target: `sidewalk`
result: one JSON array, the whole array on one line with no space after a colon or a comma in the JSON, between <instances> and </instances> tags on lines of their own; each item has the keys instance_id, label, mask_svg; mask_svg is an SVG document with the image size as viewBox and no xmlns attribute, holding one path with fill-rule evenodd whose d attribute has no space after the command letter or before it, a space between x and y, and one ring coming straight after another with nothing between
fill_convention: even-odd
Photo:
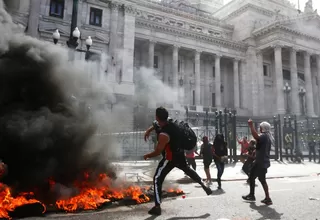
<instances>
[{"instance_id":1,"label":"sidewalk","mask_svg":"<svg viewBox=\"0 0 320 220\"><path fill-rule=\"evenodd\" d=\"M149 184L153 183L152 182L154 174L159 161L124 161L122 162L116 162L112 163L117 167L117 173L119 178L123 178L129 181L138 182L143 182ZM294 164L282 162L272 161L271 166L268 170L267 179L275 178L292 177L299 177L316 175L320 174L320 164L310 162L306 162L299 164ZM225 170L222 179L224 181L228 181L245 180L248 178L241 170L243 164L239 162L235 164L226 164ZM174 168L169 174L166 178L166 182L189 183L193 181L184 175L184 174L181 170ZM203 178L205 178L205 174L203 165L202 160L196 160L197 166L197 173ZM214 180L216 177L217 171L213 162L210 167L211 171L211 175Z\"/></svg>"}]
</instances>

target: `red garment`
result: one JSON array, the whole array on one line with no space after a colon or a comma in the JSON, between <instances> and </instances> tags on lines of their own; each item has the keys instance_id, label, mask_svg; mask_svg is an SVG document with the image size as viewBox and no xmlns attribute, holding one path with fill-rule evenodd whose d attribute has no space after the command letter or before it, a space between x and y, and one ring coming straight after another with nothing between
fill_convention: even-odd
<instances>
[{"instance_id":1,"label":"red garment","mask_svg":"<svg viewBox=\"0 0 320 220\"><path fill-rule=\"evenodd\" d=\"M172 152L169 144L168 143L165 147L165 156L166 160L170 160L171 162L172 158Z\"/></svg>"},{"instance_id":2,"label":"red garment","mask_svg":"<svg viewBox=\"0 0 320 220\"><path fill-rule=\"evenodd\" d=\"M186 157L189 158L195 158L195 154L193 150L192 152L186 153Z\"/></svg>"},{"instance_id":3,"label":"red garment","mask_svg":"<svg viewBox=\"0 0 320 220\"><path fill-rule=\"evenodd\" d=\"M242 154L246 154L248 151L249 146L249 142L247 141L238 141L238 142L241 146L241 152Z\"/></svg>"}]
</instances>

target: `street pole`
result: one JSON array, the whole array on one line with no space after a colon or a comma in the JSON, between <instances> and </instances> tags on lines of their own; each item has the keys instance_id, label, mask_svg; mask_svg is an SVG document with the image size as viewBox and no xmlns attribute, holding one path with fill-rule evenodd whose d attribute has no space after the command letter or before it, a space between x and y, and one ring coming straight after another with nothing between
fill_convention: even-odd
<instances>
[{"instance_id":1,"label":"street pole","mask_svg":"<svg viewBox=\"0 0 320 220\"><path fill-rule=\"evenodd\" d=\"M78 0L73 0L72 16L71 21L70 33L69 40L67 42L68 47L74 49L78 46L78 38L74 36L73 31L77 28L77 24L78 6Z\"/></svg>"}]
</instances>

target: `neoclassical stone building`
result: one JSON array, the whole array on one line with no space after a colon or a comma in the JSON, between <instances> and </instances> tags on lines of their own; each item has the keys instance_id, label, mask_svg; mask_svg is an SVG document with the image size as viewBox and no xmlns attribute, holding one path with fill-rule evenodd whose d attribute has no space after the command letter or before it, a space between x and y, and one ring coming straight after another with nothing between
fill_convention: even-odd
<instances>
[{"instance_id":1,"label":"neoclassical stone building","mask_svg":"<svg viewBox=\"0 0 320 220\"><path fill-rule=\"evenodd\" d=\"M72 19L76 15L76 25L81 32L80 47L84 49L86 36L91 36L93 40L92 50L98 53L108 53L112 59L108 60L101 59L97 66L98 77L108 73L108 82L119 99L130 100L135 91L135 69L144 66L156 69L155 73L164 83L180 90L184 96L178 103L165 103L173 110L183 110L186 105L190 111L202 112L206 109L213 111L227 107L236 109L239 115L269 116L288 112L300 115L316 116L320 114L319 96L320 62L320 16L313 9L311 0L306 4L303 12L299 11L286 0L234 0L224 6L222 0L109 0L82 0L76 1L68 0L6 0L7 6L15 21L25 27L27 34L45 40L52 41L53 30L59 29L61 36L61 45L66 42L71 32ZM72 5L77 2L77 8ZM287 90L283 89L287 84Z\"/></svg>"}]
</instances>

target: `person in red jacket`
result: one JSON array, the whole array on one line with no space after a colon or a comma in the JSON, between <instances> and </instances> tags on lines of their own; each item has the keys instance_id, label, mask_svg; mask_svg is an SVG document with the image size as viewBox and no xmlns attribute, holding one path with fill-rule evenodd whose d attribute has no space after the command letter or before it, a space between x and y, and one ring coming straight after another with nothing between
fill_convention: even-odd
<instances>
[{"instance_id":1,"label":"person in red jacket","mask_svg":"<svg viewBox=\"0 0 320 220\"><path fill-rule=\"evenodd\" d=\"M243 137L243 139L241 140L237 139L238 142L241 146L240 161L244 163L246 159L246 154L248 153L249 143L247 139L247 137Z\"/></svg>"}]
</instances>

